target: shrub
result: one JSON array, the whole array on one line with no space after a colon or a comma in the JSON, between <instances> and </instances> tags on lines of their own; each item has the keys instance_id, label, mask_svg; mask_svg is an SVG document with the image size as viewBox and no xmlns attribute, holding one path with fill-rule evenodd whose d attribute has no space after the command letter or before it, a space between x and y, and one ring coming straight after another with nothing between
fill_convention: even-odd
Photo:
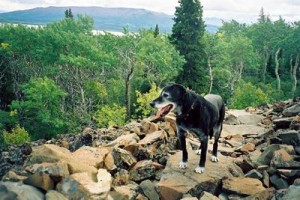
<instances>
[{"instance_id":1,"label":"shrub","mask_svg":"<svg viewBox=\"0 0 300 200\"><path fill-rule=\"evenodd\" d=\"M154 113L154 108L151 107L150 104L151 101L159 96L159 93L160 89L155 85L157 84L152 84L150 89L149 92L142 94L141 92L137 91L136 90L137 101L137 105L136 112L142 117L148 117L153 111Z\"/></svg>"},{"instance_id":2,"label":"shrub","mask_svg":"<svg viewBox=\"0 0 300 200\"><path fill-rule=\"evenodd\" d=\"M121 126L125 124L126 109L124 106L116 105L118 104L115 104L111 105L106 105L102 106L98 111L97 110L94 116L94 119L99 127L110 127L116 125Z\"/></svg>"},{"instance_id":3,"label":"shrub","mask_svg":"<svg viewBox=\"0 0 300 200\"><path fill-rule=\"evenodd\" d=\"M235 91L233 98L232 96L231 106L232 108L241 109L250 106L257 106L266 103L268 103L269 99L267 94L263 92L260 88L255 87L253 84L249 83L242 83Z\"/></svg>"},{"instance_id":4,"label":"shrub","mask_svg":"<svg viewBox=\"0 0 300 200\"><path fill-rule=\"evenodd\" d=\"M30 141L30 137L28 133L24 128L20 127L20 125L16 125L11 131L12 132L9 132L5 130L3 131L3 135L4 143L8 145L11 144L13 144L18 145L23 144Z\"/></svg>"}]
</instances>

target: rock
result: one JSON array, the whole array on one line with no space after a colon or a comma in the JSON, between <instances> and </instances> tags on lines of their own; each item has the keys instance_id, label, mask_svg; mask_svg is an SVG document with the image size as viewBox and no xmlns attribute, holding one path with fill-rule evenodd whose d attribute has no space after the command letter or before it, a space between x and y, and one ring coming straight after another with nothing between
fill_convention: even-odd
<instances>
[{"instance_id":1,"label":"rock","mask_svg":"<svg viewBox=\"0 0 300 200\"><path fill-rule=\"evenodd\" d=\"M71 152L72 150L72 152L77 150L78 149L83 146L92 146L93 140L93 136L89 133L85 133L83 134L78 137L73 141L69 143L69 148Z\"/></svg>"},{"instance_id":2,"label":"rock","mask_svg":"<svg viewBox=\"0 0 300 200\"><path fill-rule=\"evenodd\" d=\"M244 143L244 139L242 135L237 134L235 135L230 135L226 136L224 141L222 142L224 143L228 146L229 145L231 147L239 147Z\"/></svg>"},{"instance_id":3,"label":"rock","mask_svg":"<svg viewBox=\"0 0 300 200\"><path fill-rule=\"evenodd\" d=\"M264 186L268 188L270 187L270 177L267 171L265 169L263 172L263 177L262 181Z\"/></svg>"},{"instance_id":4,"label":"rock","mask_svg":"<svg viewBox=\"0 0 300 200\"><path fill-rule=\"evenodd\" d=\"M223 190L229 193L241 195L254 195L264 190L266 190L265 189L262 184L258 179L250 178L230 177L232 178L227 178L223 180Z\"/></svg>"},{"instance_id":5,"label":"rock","mask_svg":"<svg viewBox=\"0 0 300 200\"><path fill-rule=\"evenodd\" d=\"M183 195L188 193L194 196L199 197L202 192L205 191L215 194L217 190L221 183L221 180L225 177L232 177L234 173L235 176L243 175L241 169L234 164L233 159L219 155L219 163L214 163L209 160L210 154L207 155L206 167L204 173L200 174L195 173L194 170L198 165L199 160L199 156L194 153L191 149L188 149L189 153L189 161L187 169L179 169L178 164L181 160L181 152L178 152L170 157L164 170L163 171L162 176L158 184L158 188L160 192L160 198L163 200L176 199L180 199Z\"/></svg>"},{"instance_id":6,"label":"rock","mask_svg":"<svg viewBox=\"0 0 300 200\"><path fill-rule=\"evenodd\" d=\"M110 191L111 187L112 177L111 179L111 174L109 173L104 169L99 169L98 171L96 183L93 179L89 174L85 172L72 174L72 175L62 180L62 182L58 184L57 189L57 190L63 194L69 198L67 199L102 199L107 199L109 191Z\"/></svg>"},{"instance_id":7,"label":"rock","mask_svg":"<svg viewBox=\"0 0 300 200\"><path fill-rule=\"evenodd\" d=\"M244 200L271 200L274 195L275 191L275 189L273 188L270 188L266 189L254 195L249 196L245 198L242 199Z\"/></svg>"},{"instance_id":8,"label":"rock","mask_svg":"<svg viewBox=\"0 0 300 200\"><path fill-rule=\"evenodd\" d=\"M230 125L224 124L223 126L223 130L221 136L224 137L228 136L229 135L234 135L236 134L244 136L243 135L251 134L259 136L263 135L266 131L266 128L255 125Z\"/></svg>"},{"instance_id":9,"label":"rock","mask_svg":"<svg viewBox=\"0 0 300 200\"><path fill-rule=\"evenodd\" d=\"M279 175L274 174L276 175L274 175L270 177L270 181L276 188L277 189L285 189L289 187L288 183L286 182L288 181L286 181L278 176Z\"/></svg>"},{"instance_id":10,"label":"rock","mask_svg":"<svg viewBox=\"0 0 300 200\"><path fill-rule=\"evenodd\" d=\"M26 185L20 182L0 182L0 185L4 185L10 193L11 192L17 194L17 198L15 199L30 200L40 200L45 198L43 193L39 190L36 188L32 186Z\"/></svg>"},{"instance_id":11,"label":"rock","mask_svg":"<svg viewBox=\"0 0 300 200\"><path fill-rule=\"evenodd\" d=\"M244 145L239 149L241 152L251 152L255 150L255 145L252 143L248 143Z\"/></svg>"},{"instance_id":12,"label":"rock","mask_svg":"<svg viewBox=\"0 0 300 200\"><path fill-rule=\"evenodd\" d=\"M292 130L287 130L280 132L278 135L278 136L281 140L283 144L293 145L300 144L300 131Z\"/></svg>"},{"instance_id":13,"label":"rock","mask_svg":"<svg viewBox=\"0 0 300 200\"><path fill-rule=\"evenodd\" d=\"M156 132L152 132L146 135L144 139L143 137L142 141L141 139L138 144L141 145L148 145L153 143L159 140L162 140L166 138L167 137L165 132L163 131L154 131Z\"/></svg>"},{"instance_id":14,"label":"rock","mask_svg":"<svg viewBox=\"0 0 300 200\"><path fill-rule=\"evenodd\" d=\"M127 147L125 146L136 144L140 139L136 133L132 133L132 134L123 135L119 137L113 141L111 142L107 145L105 146L116 147Z\"/></svg>"},{"instance_id":15,"label":"rock","mask_svg":"<svg viewBox=\"0 0 300 200\"><path fill-rule=\"evenodd\" d=\"M281 176L284 176L288 178L293 178L300 177L300 169L277 169L277 170Z\"/></svg>"},{"instance_id":16,"label":"rock","mask_svg":"<svg viewBox=\"0 0 300 200\"><path fill-rule=\"evenodd\" d=\"M201 195L199 200L219 200L219 198L215 196L210 193L204 191Z\"/></svg>"},{"instance_id":17,"label":"rock","mask_svg":"<svg viewBox=\"0 0 300 200\"><path fill-rule=\"evenodd\" d=\"M140 183L140 187L143 191L143 192L148 199L153 200L159 200L159 196L157 192L153 183L150 180L146 180Z\"/></svg>"},{"instance_id":18,"label":"rock","mask_svg":"<svg viewBox=\"0 0 300 200\"><path fill-rule=\"evenodd\" d=\"M243 110L229 110L227 112L229 116L235 116L230 118L236 119L237 123L235 123L235 125L240 124L253 125L257 125L264 117L260 115L252 114Z\"/></svg>"},{"instance_id":19,"label":"rock","mask_svg":"<svg viewBox=\"0 0 300 200\"><path fill-rule=\"evenodd\" d=\"M287 108L284 109L282 113L285 117L290 117L298 115L300 112L300 103L295 103L297 104L292 105Z\"/></svg>"},{"instance_id":20,"label":"rock","mask_svg":"<svg viewBox=\"0 0 300 200\"><path fill-rule=\"evenodd\" d=\"M158 129L159 129L157 124L147 121L143 121L142 124L142 132L144 132L146 134L152 133L158 131Z\"/></svg>"},{"instance_id":21,"label":"rock","mask_svg":"<svg viewBox=\"0 0 300 200\"><path fill-rule=\"evenodd\" d=\"M150 160L142 160L144 161L139 161L130 171L130 179L134 181L141 181L146 179L155 177L155 175L156 171L162 169L163 167L163 166L157 163L153 162Z\"/></svg>"},{"instance_id":22,"label":"rock","mask_svg":"<svg viewBox=\"0 0 300 200\"><path fill-rule=\"evenodd\" d=\"M7 187L3 185L1 181L0 184L0 199L3 200L13 200L17 199L17 194L13 192L7 190L9 189L5 188Z\"/></svg>"},{"instance_id":23,"label":"rock","mask_svg":"<svg viewBox=\"0 0 300 200\"><path fill-rule=\"evenodd\" d=\"M17 182L25 180L27 178L26 176L22 176L17 174L13 171L10 171L8 172L3 176L2 181L6 181Z\"/></svg>"},{"instance_id":24,"label":"rock","mask_svg":"<svg viewBox=\"0 0 300 200\"><path fill-rule=\"evenodd\" d=\"M282 149L275 151L272 159L270 165L276 168L300 168L300 162L294 160L294 156L290 155L285 149Z\"/></svg>"},{"instance_id":25,"label":"rock","mask_svg":"<svg viewBox=\"0 0 300 200\"><path fill-rule=\"evenodd\" d=\"M107 154L104 160L104 165L107 170L111 171L117 168L117 166L115 164L113 155L111 152Z\"/></svg>"},{"instance_id":26,"label":"rock","mask_svg":"<svg viewBox=\"0 0 300 200\"><path fill-rule=\"evenodd\" d=\"M54 183L52 179L51 179L49 175L42 173L36 172L35 174L29 175L29 177L23 181L25 184L33 186L41 189L45 191L53 190L54 188Z\"/></svg>"},{"instance_id":27,"label":"rock","mask_svg":"<svg viewBox=\"0 0 300 200\"><path fill-rule=\"evenodd\" d=\"M240 157L234 160L235 164L241 168L244 174L245 173L246 173L255 168L255 166L250 160L248 157L244 156L245 157Z\"/></svg>"},{"instance_id":28,"label":"rock","mask_svg":"<svg viewBox=\"0 0 300 200\"><path fill-rule=\"evenodd\" d=\"M87 146L84 146L72 153L72 156L78 160L83 164L99 169L99 168L103 167L104 158L107 152L106 151L102 151L100 148L96 148Z\"/></svg>"},{"instance_id":29,"label":"rock","mask_svg":"<svg viewBox=\"0 0 300 200\"><path fill-rule=\"evenodd\" d=\"M124 169L122 169L114 175L113 184L113 185L118 186L122 185L126 185L130 182L129 181L130 176L128 171Z\"/></svg>"},{"instance_id":30,"label":"rock","mask_svg":"<svg viewBox=\"0 0 300 200\"><path fill-rule=\"evenodd\" d=\"M293 117L289 117L287 118L282 118L274 119L273 122L275 124L275 128L276 130L279 129L285 129L289 128L292 121L293 121Z\"/></svg>"},{"instance_id":31,"label":"rock","mask_svg":"<svg viewBox=\"0 0 300 200\"><path fill-rule=\"evenodd\" d=\"M262 165L269 165L273 157L275 151L279 150L280 149L284 149L290 154L295 154L293 146L284 145L272 144L273 145L269 145L264 151L255 161L257 164Z\"/></svg>"},{"instance_id":32,"label":"rock","mask_svg":"<svg viewBox=\"0 0 300 200\"><path fill-rule=\"evenodd\" d=\"M128 184L129 185L119 186L114 187L114 190L119 194L120 198L121 199L132 200L136 200L137 195L138 195L137 191L138 189L138 185Z\"/></svg>"},{"instance_id":33,"label":"rock","mask_svg":"<svg viewBox=\"0 0 300 200\"><path fill-rule=\"evenodd\" d=\"M36 173L43 173L51 176L51 178L57 182L61 181L64 178L68 176L69 176L70 173L69 172L67 163L63 162L59 162L55 163L46 163L36 164L26 167L26 170L31 173L33 174Z\"/></svg>"},{"instance_id":34,"label":"rock","mask_svg":"<svg viewBox=\"0 0 300 200\"><path fill-rule=\"evenodd\" d=\"M299 115L295 117L294 117L291 123L289 128L295 130L300 130L300 116Z\"/></svg>"},{"instance_id":35,"label":"rock","mask_svg":"<svg viewBox=\"0 0 300 200\"><path fill-rule=\"evenodd\" d=\"M63 162L67 163L70 174L83 172L87 172L91 174L95 174L97 173L97 169L93 167L83 164L81 160L76 160L70 151L67 150L67 149L50 144L44 144L46 145L39 146L33 149L33 151L29 158L26 161L25 165L27 166L35 164L39 164L44 162L53 163L59 162Z\"/></svg>"},{"instance_id":36,"label":"rock","mask_svg":"<svg viewBox=\"0 0 300 200\"><path fill-rule=\"evenodd\" d=\"M225 117L223 124L224 122L224 124L233 125L239 125L240 123L240 122L237 118L237 116L235 116L232 114L227 114Z\"/></svg>"},{"instance_id":37,"label":"rock","mask_svg":"<svg viewBox=\"0 0 300 200\"><path fill-rule=\"evenodd\" d=\"M294 200L299 199L300 195L300 185L296 186L295 185L291 185L285 193L282 198L282 200Z\"/></svg>"},{"instance_id":38,"label":"rock","mask_svg":"<svg viewBox=\"0 0 300 200\"><path fill-rule=\"evenodd\" d=\"M54 190L51 190L47 192L45 196L45 200L68 200L64 195Z\"/></svg>"},{"instance_id":39,"label":"rock","mask_svg":"<svg viewBox=\"0 0 300 200\"><path fill-rule=\"evenodd\" d=\"M254 169L250 171L246 174L245 173L245 177L258 179L262 179L263 177L263 175L259 172L256 170Z\"/></svg>"},{"instance_id":40,"label":"rock","mask_svg":"<svg viewBox=\"0 0 300 200\"><path fill-rule=\"evenodd\" d=\"M134 165L137 161L136 159L130 152L120 148L114 148L112 152L112 155L114 159L114 164L119 168L124 168L126 169Z\"/></svg>"}]
</instances>

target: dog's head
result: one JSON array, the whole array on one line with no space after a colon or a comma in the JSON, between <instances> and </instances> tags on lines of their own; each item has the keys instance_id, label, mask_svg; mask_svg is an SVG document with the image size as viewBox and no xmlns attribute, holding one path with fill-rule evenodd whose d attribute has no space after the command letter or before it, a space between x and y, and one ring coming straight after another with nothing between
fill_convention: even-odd
<instances>
[{"instance_id":1,"label":"dog's head","mask_svg":"<svg viewBox=\"0 0 300 200\"><path fill-rule=\"evenodd\" d=\"M155 115L158 117L162 117L166 115L170 112L176 109L178 109L181 104L182 99L183 97L186 93L187 92L185 88L182 86L178 84L172 84L163 88L162 92L161 92L159 97L153 100L150 104L152 107L156 107L158 110L157 114Z\"/></svg>"}]
</instances>

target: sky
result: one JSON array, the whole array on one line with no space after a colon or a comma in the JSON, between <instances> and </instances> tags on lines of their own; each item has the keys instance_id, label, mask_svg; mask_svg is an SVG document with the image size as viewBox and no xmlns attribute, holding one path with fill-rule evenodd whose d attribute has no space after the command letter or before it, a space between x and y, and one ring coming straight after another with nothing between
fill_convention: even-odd
<instances>
[{"instance_id":1,"label":"sky","mask_svg":"<svg viewBox=\"0 0 300 200\"><path fill-rule=\"evenodd\" d=\"M244 22L248 23L255 22L261 9L264 8L265 14L269 15L271 19L276 20L280 15L287 21L300 21L300 0L200 0L202 6L204 11L203 14L205 18L213 17L227 20L234 19L240 22ZM172 15L174 14L175 8L178 4L178 0L0 0L0 10L5 11L22 10L37 7L60 6L90 6L113 7L121 7L142 8L154 11L163 12Z\"/></svg>"}]
</instances>

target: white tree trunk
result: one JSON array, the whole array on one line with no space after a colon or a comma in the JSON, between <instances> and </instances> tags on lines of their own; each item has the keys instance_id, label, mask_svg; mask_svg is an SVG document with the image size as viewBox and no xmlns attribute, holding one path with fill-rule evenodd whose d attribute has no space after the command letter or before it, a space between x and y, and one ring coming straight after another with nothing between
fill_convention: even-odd
<instances>
[{"instance_id":1,"label":"white tree trunk","mask_svg":"<svg viewBox=\"0 0 300 200\"><path fill-rule=\"evenodd\" d=\"M275 59L275 73L277 81L277 90L280 91L281 89L281 82L279 74L278 70L279 72L279 67L280 65L279 60L278 56L279 58L279 54L281 50L281 48L278 48L277 52L276 50Z\"/></svg>"}]
</instances>

